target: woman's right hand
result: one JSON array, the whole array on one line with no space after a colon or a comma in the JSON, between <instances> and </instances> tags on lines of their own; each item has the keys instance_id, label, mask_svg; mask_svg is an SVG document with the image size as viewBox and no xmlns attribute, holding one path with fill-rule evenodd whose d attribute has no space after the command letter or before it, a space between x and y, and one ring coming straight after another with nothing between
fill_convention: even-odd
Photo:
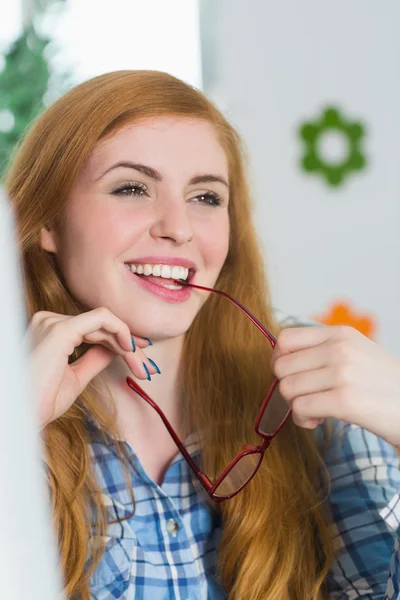
<instances>
[{"instance_id":1,"label":"woman's right hand","mask_svg":"<svg viewBox=\"0 0 400 600\"><path fill-rule=\"evenodd\" d=\"M39 423L42 428L62 415L68 410L92 379L110 364L117 355L121 356L129 367L135 377L146 380L147 374L143 362L151 375L157 372L141 349L149 345L148 340L133 335L137 351L133 352L132 337L129 327L106 308L102 307L74 316L68 316L46 311L41 311L34 314L30 322L26 335L30 344L28 364L34 383L36 396L39 406ZM68 359L79 345L83 343L94 344L79 358L69 365Z\"/></svg>"}]
</instances>

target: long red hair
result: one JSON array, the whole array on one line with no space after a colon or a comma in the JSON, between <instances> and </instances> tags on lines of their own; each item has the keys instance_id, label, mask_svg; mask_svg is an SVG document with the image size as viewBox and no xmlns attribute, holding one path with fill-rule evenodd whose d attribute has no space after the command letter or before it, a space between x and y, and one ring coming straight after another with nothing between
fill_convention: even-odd
<instances>
[{"instance_id":1,"label":"long red hair","mask_svg":"<svg viewBox=\"0 0 400 600\"><path fill-rule=\"evenodd\" d=\"M217 285L248 307L273 331L277 332L271 309L260 247L252 221L250 196L246 180L243 153L240 138L221 113L203 94L169 74L149 71L120 71L99 76L74 88L44 112L29 131L16 153L6 177L6 185L16 216L24 278L28 318L41 309L74 316L82 310L64 285L54 256L42 250L39 243L40 230L46 224L61 220L71 187L97 143L128 123L151 116L170 115L207 120L214 128L229 162L231 235L229 253ZM223 531L217 574L232 600L319 599L325 597L323 583L331 558L329 533L321 503L320 483L323 463L310 433L289 423L272 444L256 477L238 496L222 505ZM271 379L272 373L258 368L261 337L251 328L237 322L234 308L220 303L218 298L211 298L200 310L185 339L182 389L193 428L204 432L202 459L206 473L220 473L243 443L256 442L252 421L258 410L259 392ZM103 549L93 545L90 521L95 514L97 534L104 534L107 527L104 508L93 473L87 441L86 414L90 413L112 437L116 437L114 412L101 411L95 400L95 386L90 384L71 409L45 429L46 457L53 501L54 522L59 541L60 559L67 595L89 600L89 571L85 566L90 548L93 571ZM222 385L224 403L213 402L213 390ZM76 350L74 359L84 351L83 347ZM229 419L229 429L223 426Z\"/></svg>"}]
</instances>

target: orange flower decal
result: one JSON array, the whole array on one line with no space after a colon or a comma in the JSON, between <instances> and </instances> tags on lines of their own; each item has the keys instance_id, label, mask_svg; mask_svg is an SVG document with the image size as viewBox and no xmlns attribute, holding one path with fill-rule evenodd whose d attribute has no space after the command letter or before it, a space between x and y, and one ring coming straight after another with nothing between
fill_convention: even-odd
<instances>
[{"instance_id":1,"label":"orange flower decal","mask_svg":"<svg viewBox=\"0 0 400 600\"><path fill-rule=\"evenodd\" d=\"M332 306L325 315L319 317L315 317L315 320L326 325L332 326L343 325L351 326L359 331L367 337L372 339L376 330L376 321L370 316L366 315L362 315L353 310L349 305L342 301L334 304Z\"/></svg>"}]
</instances>

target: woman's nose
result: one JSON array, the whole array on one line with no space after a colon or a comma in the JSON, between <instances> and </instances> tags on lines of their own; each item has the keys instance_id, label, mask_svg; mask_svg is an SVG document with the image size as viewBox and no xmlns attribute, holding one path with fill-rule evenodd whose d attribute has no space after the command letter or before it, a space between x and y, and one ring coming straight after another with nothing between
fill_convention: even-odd
<instances>
[{"instance_id":1,"label":"woman's nose","mask_svg":"<svg viewBox=\"0 0 400 600\"><path fill-rule=\"evenodd\" d=\"M183 201L166 204L162 209L157 211L156 218L150 230L152 237L157 238L170 239L175 245L182 245L189 242L193 239L193 231L192 224L187 213L187 205Z\"/></svg>"}]
</instances>

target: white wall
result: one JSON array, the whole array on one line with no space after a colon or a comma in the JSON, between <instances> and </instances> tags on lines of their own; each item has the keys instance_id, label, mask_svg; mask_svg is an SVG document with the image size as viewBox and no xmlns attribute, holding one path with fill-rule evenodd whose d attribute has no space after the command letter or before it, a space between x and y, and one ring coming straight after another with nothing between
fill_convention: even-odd
<instances>
[{"instance_id":1,"label":"white wall","mask_svg":"<svg viewBox=\"0 0 400 600\"><path fill-rule=\"evenodd\" d=\"M323 313L334 302L344 299L359 313L375 316L378 327L374 338L400 355L400 237L399 233L400 201L400 38L398 32L400 4L397 0L387 0L383 3L372 0L336 0L335 4L316 0L254 0L246 3L241 0L202 0L201 5L204 89L220 106L245 137L250 153L255 194L257 223L264 242L275 305L290 313L309 317ZM353 175L340 189L329 188L320 178L303 173L298 165L303 150L296 130L302 121L315 119L326 105L340 106L347 118L362 121L368 127L364 147L368 162L366 171ZM333 154L340 150L335 139L326 139L327 152Z\"/></svg>"},{"instance_id":2,"label":"white wall","mask_svg":"<svg viewBox=\"0 0 400 600\"><path fill-rule=\"evenodd\" d=\"M59 52L53 65L59 69L71 69L73 83L78 83L93 76L113 70L128 69L150 69L166 71L196 86L201 88L201 73L198 16L198 0L115 0L111 3L97 0L69 0L65 10L61 14L61 18L49 19L47 30L54 40Z\"/></svg>"},{"instance_id":3,"label":"white wall","mask_svg":"<svg viewBox=\"0 0 400 600\"><path fill-rule=\"evenodd\" d=\"M124 69L150 69L166 71L201 89L202 84L198 13L198 0L115 0L111 3L97 0L66 0L63 6L57 3L48 9L45 20L36 21L41 33L47 35L53 42L49 56L52 71L67 73L69 85L73 85L92 77L108 71ZM22 7L30 5L33 0L0 0L0 71L4 60L2 54L22 32L23 18ZM58 96L57 81L50 90L49 102Z\"/></svg>"}]
</instances>

